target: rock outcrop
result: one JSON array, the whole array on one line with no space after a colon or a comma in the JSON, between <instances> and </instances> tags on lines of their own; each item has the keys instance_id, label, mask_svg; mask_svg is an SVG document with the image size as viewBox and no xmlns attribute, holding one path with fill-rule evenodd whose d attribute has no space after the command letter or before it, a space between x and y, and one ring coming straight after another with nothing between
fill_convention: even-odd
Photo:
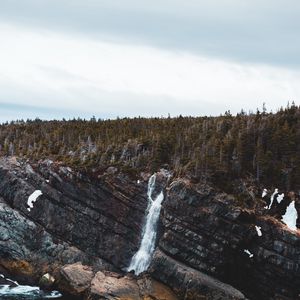
<instances>
[{"instance_id":1,"label":"rock outcrop","mask_svg":"<svg viewBox=\"0 0 300 300\"><path fill-rule=\"evenodd\" d=\"M163 255L157 254L154 258L151 269L154 277L171 285L172 279L176 280L173 285L179 286L179 282L173 275L181 272L180 264L175 264L174 260L182 263L189 267L207 274L232 285L242 291L251 299L298 299L300 292L300 274L299 270L300 258L300 231L292 231L285 225L269 215L263 207L264 203L257 198L257 208L252 210L240 207L239 202L232 196L214 191L210 186L204 185L194 186L183 180L177 180L172 183L168 191L168 196L163 205L162 217L163 227L163 234L159 241L158 248ZM262 236L258 236L255 226L261 227Z\"/></svg>"},{"instance_id":2,"label":"rock outcrop","mask_svg":"<svg viewBox=\"0 0 300 300\"><path fill-rule=\"evenodd\" d=\"M40 231L49 233L53 237L78 248L88 255L101 258L108 263L120 269L126 267L130 259L137 248L140 236L140 232L147 203L146 196L146 183L136 184L123 175L109 176L100 176L96 174L90 177L75 172L70 169L46 161L38 165L33 166L23 162L2 159L0 163L0 196L7 205L22 215L23 220L30 220L34 222L30 226L38 226ZM42 190L42 194L35 202L33 207L29 212L27 203L28 197L36 190ZM45 249L44 245L41 249Z\"/></svg>"},{"instance_id":3,"label":"rock outcrop","mask_svg":"<svg viewBox=\"0 0 300 300\"><path fill-rule=\"evenodd\" d=\"M91 282L94 277L94 273L91 267L82 265L80 262L75 264L67 265L61 268L61 277L59 282L59 286L62 291L66 292L71 295L78 296L83 296L84 292L90 287Z\"/></svg>"},{"instance_id":4,"label":"rock outcrop","mask_svg":"<svg viewBox=\"0 0 300 300\"><path fill-rule=\"evenodd\" d=\"M265 203L252 190L247 201L254 205L247 207L241 205L240 198L215 189L212 184L192 184L189 180L178 179L170 181L166 172L158 173L158 184L155 193L165 190L165 198L161 212L156 251L147 274L137 277L124 271L139 246L147 202L147 181L150 174L142 173L138 181L125 174L119 173L116 167L88 173L76 171L57 163L45 161L34 164L14 158L0 158L0 273L9 273L22 282L37 283L43 275L47 273L55 279L54 286L69 294L92 300L105 299L154 299L158 300L193 299L252 299L259 300L284 299L293 300L300 299L300 235L298 231L292 231L264 208ZM38 196L28 210L28 197L38 190ZM261 228L262 236L258 235L255 225Z\"/></svg>"}]
</instances>

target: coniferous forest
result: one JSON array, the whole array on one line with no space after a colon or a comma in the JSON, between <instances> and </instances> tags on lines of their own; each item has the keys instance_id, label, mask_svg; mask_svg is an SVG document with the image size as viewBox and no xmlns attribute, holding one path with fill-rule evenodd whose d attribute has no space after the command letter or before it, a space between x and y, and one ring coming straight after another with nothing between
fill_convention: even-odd
<instances>
[{"instance_id":1,"label":"coniferous forest","mask_svg":"<svg viewBox=\"0 0 300 300\"><path fill-rule=\"evenodd\" d=\"M225 179L246 178L251 178L259 183L271 186L278 186L287 190L294 189L300 189L300 107L293 104L275 113L269 113L265 111L247 114L242 112L234 116L228 112L218 117L200 117L150 118L127 118L111 120L98 120L94 117L89 120L78 119L57 121L43 121L39 119L7 123L0 125L0 156L17 156L33 160L37 160L49 158L75 168L89 170L103 170L110 166L114 166L133 175L142 170L154 170L162 167L170 169L178 176L188 176L194 180L198 180L202 177L215 178L220 182Z\"/></svg>"}]
</instances>

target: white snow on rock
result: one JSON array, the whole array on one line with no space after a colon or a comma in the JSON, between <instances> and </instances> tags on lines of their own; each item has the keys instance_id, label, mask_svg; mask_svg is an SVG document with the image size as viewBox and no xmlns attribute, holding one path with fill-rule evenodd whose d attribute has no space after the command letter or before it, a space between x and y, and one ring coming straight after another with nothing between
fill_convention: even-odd
<instances>
[{"instance_id":1,"label":"white snow on rock","mask_svg":"<svg viewBox=\"0 0 300 300\"><path fill-rule=\"evenodd\" d=\"M263 189L262 196L263 199L267 194L267 189Z\"/></svg>"},{"instance_id":2,"label":"white snow on rock","mask_svg":"<svg viewBox=\"0 0 300 300\"><path fill-rule=\"evenodd\" d=\"M282 222L286 224L291 230L297 230L296 223L298 216L297 209L296 211L295 205L295 201L292 201L287 208L285 213L282 217Z\"/></svg>"},{"instance_id":3,"label":"white snow on rock","mask_svg":"<svg viewBox=\"0 0 300 300\"><path fill-rule=\"evenodd\" d=\"M248 253L249 258L252 258L254 256L248 249L244 249L244 251L247 255Z\"/></svg>"},{"instance_id":4,"label":"white snow on rock","mask_svg":"<svg viewBox=\"0 0 300 300\"><path fill-rule=\"evenodd\" d=\"M137 180L137 184L140 184L140 180Z\"/></svg>"},{"instance_id":5,"label":"white snow on rock","mask_svg":"<svg viewBox=\"0 0 300 300\"><path fill-rule=\"evenodd\" d=\"M277 201L279 204L284 198L284 193L283 193L279 195L278 194Z\"/></svg>"},{"instance_id":6,"label":"white snow on rock","mask_svg":"<svg viewBox=\"0 0 300 300\"><path fill-rule=\"evenodd\" d=\"M45 180L47 184L48 183L51 181L48 179Z\"/></svg>"},{"instance_id":7,"label":"white snow on rock","mask_svg":"<svg viewBox=\"0 0 300 300\"><path fill-rule=\"evenodd\" d=\"M260 226L256 226L255 224L255 228L257 232L257 234L259 237L262 236L261 226L260 228Z\"/></svg>"},{"instance_id":8,"label":"white snow on rock","mask_svg":"<svg viewBox=\"0 0 300 300\"><path fill-rule=\"evenodd\" d=\"M29 210L30 212L33 207L33 203L37 201L37 199L41 194L42 196L42 192L41 190L37 190L33 192L28 198L27 204L29 207L27 208L28 212Z\"/></svg>"},{"instance_id":9,"label":"white snow on rock","mask_svg":"<svg viewBox=\"0 0 300 300\"><path fill-rule=\"evenodd\" d=\"M278 189L276 188L274 192L271 196L271 199L268 209L271 209L274 199L275 195L278 194Z\"/></svg>"},{"instance_id":10,"label":"white snow on rock","mask_svg":"<svg viewBox=\"0 0 300 300\"><path fill-rule=\"evenodd\" d=\"M34 174L34 171L32 167L30 166L32 165L26 164L26 168L25 166L26 172L28 174Z\"/></svg>"}]
</instances>

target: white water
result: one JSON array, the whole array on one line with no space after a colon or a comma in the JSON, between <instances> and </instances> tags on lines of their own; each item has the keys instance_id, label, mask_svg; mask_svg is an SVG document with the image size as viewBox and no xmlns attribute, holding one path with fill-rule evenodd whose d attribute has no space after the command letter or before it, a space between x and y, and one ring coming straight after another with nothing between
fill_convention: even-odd
<instances>
[{"instance_id":1,"label":"white water","mask_svg":"<svg viewBox=\"0 0 300 300\"><path fill-rule=\"evenodd\" d=\"M163 192L161 192L153 201L152 194L155 188L156 175L155 174L150 177L148 184L148 190L147 194L148 198L148 206L147 211L146 222L143 229L142 235L142 239L140 247L133 257L127 271L134 271L137 276L142 272L147 270L150 264L152 255L154 251L157 232L157 225L160 213L161 208L161 204L164 198Z\"/></svg>"},{"instance_id":2,"label":"white water","mask_svg":"<svg viewBox=\"0 0 300 300\"><path fill-rule=\"evenodd\" d=\"M63 296L57 291L45 292L41 290L40 289L40 288L35 286L19 285L18 282L12 280L4 277L4 275L0 274L0 278L5 278L7 282L10 282L14 284L13 286L6 284L0 285L0 299L2 299L2 296L5 297L9 296L14 298L15 299L22 299L25 297L29 299L50 299L59 298Z\"/></svg>"}]
</instances>

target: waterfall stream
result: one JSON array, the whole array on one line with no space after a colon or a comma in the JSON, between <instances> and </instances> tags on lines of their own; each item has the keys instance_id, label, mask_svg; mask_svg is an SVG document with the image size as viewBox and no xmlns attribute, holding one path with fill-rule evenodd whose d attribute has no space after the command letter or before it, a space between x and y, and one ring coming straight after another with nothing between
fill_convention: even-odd
<instances>
[{"instance_id":1,"label":"waterfall stream","mask_svg":"<svg viewBox=\"0 0 300 300\"><path fill-rule=\"evenodd\" d=\"M157 233L157 225L160 213L161 207L162 202L164 198L163 191L154 199L152 197L153 192L155 188L156 174L153 174L150 178L148 182L148 189L147 193L148 199L148 203L146 221L142 233L142 240L140 246L138 250L132 258L130 265L126 271L134 271L137 276L142 272L147 270L150 264L152 255L155 249L155 245Z\"/></svg>"}]
</instances>

